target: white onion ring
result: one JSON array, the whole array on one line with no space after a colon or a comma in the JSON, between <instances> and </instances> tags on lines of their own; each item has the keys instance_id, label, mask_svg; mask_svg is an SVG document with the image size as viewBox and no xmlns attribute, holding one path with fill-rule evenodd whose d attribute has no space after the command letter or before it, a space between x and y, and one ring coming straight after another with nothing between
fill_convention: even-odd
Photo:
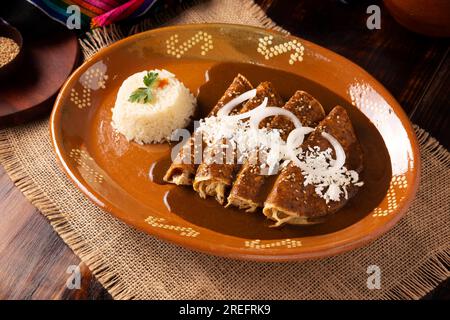
<instances>
[{"instance_id":1,"label":"white onion ring","mask_svg":"<svg viewBox=\"0 0 450 320\"><path fill-rule=\"evenodd\" d=\"M285 109L284 109L277 107L267 107L263 109L260 109L251 116L250 121L250 127L253 129L257 129L259 128L259 124L265 117L280 115L288 117L293 123L296 128L301 128L302 126L301 122L298 119L293 113Z\"/></svg>"},{"instance_id":2,"label":"white onion ring","mask_svg":"<svg viewBox=\"0 0 450 320\"><path fill-rule=\"evenodd\" d=\"M242 120L243 119L252 117L254 113L255 114L257 113L261 110L266 108L268 102L268 98L266 96L263 100L263 102L255 108L251 110L241 114L232 115L227 117L238 120Z\"/></svg>"},{"instance_id":3,"label":"white onion ring","mask_svg":"<svg viewBox=\"0 0 450 320\"><path fill-rule=\"evenodd\" d=\"M303 143L305 135L310 133L315 130L313 129L315 128L305 127L301 127L295 129L291 131L287 138L286 143L286 152L288 157L293 161L296 166L301 167L302 167L302 163L301 162L298 158L296 152L295 154L295 149Z\"/></svg>"},{"instance_id":4,"label":"white onion ring","mask_svg":"<svg viewBox=\"0 0 450 320\"><path fill-rule=\"evenodd\" d=\"M344 150L341 144L331 135L325 132L322 132L322 136L328 140L333 147L335 152L336 158L336 159L330 169L337 170L344 166L346 159L345 151Z\"/></svg>"},{"instance_id":5,"label":"white onion ring","mask_svg":"<svg viewBox=\"0 0 450 320\"><path fill-rule=\"evenodd\" d=\"M247 100L254 98L256 95L256 89L252 89L252 90L247 91L236 97L231 100L227 103L217 112L217 116L220 117L228 116L231 111L238 105L242 103Z\"/></svg>"}]
</instances>

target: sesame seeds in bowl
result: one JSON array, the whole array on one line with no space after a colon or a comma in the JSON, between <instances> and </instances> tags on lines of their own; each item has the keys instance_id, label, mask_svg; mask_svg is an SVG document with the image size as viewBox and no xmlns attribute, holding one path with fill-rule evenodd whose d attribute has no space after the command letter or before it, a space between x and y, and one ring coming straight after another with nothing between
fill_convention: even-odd
<instances>
[{"instance_id":1,"label":"sesame seeds in bowl","mask_svg":"<svg viewBox=\"0 0 450 320\"><path fill-rule=\"evenodd\" d=\"M2 19L0 19L0 78L4 78L8 74L14 69L16 68L19 62L21 55L23 43L23 39L20 32L15 28Z\"/></svg>"}]
</instances>

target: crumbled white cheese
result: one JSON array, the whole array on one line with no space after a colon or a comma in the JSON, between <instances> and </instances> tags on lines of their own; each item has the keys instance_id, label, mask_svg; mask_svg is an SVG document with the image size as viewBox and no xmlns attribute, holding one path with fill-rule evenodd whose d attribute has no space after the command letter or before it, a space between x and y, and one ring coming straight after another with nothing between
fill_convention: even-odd
<instances>
[{"instance_id":1,"label":"crumbled white cheese","mask_svg":"<svg viewBox=\"0 0 450 320\"><path fill-rule=\"evenodd\" d=\"M331 168L334 162L332 155L332 150L329 148L322 152L317 146L300 152L299 157L301 164L300 168L304 177L304 185L314 185L316 194L325 199L326 203L330 201L339 201L342 194L346 200L348 197L347 187L351 184L362 186L363 182L358 182L359 176L357 172L353 170L349 170L344 166L337 169L333 169Z\"/></svg>"},{"instance_id":2,"label":"crumbled white cheese","mask_svg":"<svg viewBox=\"0 0 450 320\"><path fill-rule=\"evenodd\" d=\"M250 126L248 122L231 117L216 117L212 116L201 120L197 132L201 134L208 150L217 150L222 149L228 153L231 146L237 157L226 157L226 161L242 163L249 160L253 165L259 163L261 174L276 174L279 169L287 165L291 160L286 148L286 142L281 138L280 129L261 128L257 129ZM304 177L304 185L314 185L316 194L325 199L326 203L333 201L339 201L341 197L348 198L347 187L351 184L358 186L362 186L364 182L360 182L358 173L343 166L337 169L332 168L335 162L330 148L323 151L317 146L308 150L296 149L295 153L300 161L300 168ZM219 157L221 162L224 157ZM207 158L207 162L212 161Z\"/></svg>"},{"instance_id":3,"label":"crumbled white cheese","mask_svg":"<svg viewBox=\"0 0 450 320\"><path fill-rule=\"evenodd\" d=\"M207 147L219 146L226 145L225 149L231 147L236 151L238 163L242 163L246 160L250 160L255 165L258 159L270 168L277 166L284 153L280 151L285 144L278 129L270 129L266 128L256 129L250 127L248 122L236 119L232 117L209 117L200 121L197 132L202 134L205 143Z\"/></svg>"}]
</instances>

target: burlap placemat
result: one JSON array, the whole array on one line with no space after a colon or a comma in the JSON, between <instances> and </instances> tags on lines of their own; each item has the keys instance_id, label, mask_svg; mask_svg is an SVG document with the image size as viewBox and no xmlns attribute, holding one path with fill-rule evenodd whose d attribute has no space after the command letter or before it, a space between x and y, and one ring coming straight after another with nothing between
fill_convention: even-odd
<instances>
[{"instance_id":1,"label":"burlap placemat","mask_svg":"<svg viewBox=\"0 0 450 320\"><path fill-rule=\"evenodd\" d=\"M0 131L0 161L16 185L26 196L49 220L52 226L69 246L91 270L97 278L116 299L137 298L164 299L334 299L359 299L420 298L449 276L450 252L450 204L449 200L450 180L450 154L425 132L416 126L422 157L422 170L420 190L406 216L389 232L368 246L337 256L320 260L289 263L263 263L235 261L190 251L137 231L96 207L73 186L61 171L56 162L49 138L47 119L25 125ZM253 2L233 0L229 1L211 1L195 6L169 22L169 24L195 22L231 22L271 27L276 27ZM88 56L101 47L122 37L124 32L115 27L104 30L100 30L89 36L83 44L84 53ZM381 288L370 290L367 286L367 268L371 264L381 268ZM136 26L133 32L147 28L153 24L147 21Z\"/></svg>"}]
</instances>

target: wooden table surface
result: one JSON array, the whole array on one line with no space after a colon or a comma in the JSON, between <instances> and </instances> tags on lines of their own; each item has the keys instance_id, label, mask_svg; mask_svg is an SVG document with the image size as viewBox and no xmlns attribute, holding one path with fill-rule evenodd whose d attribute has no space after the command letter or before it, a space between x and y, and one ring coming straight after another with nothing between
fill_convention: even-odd
<instances>
[{"instance_id":1,"label":"wooden table surface","mask_svg":"<svg viewBox=\"0 0 450 320\"><path fill-rule=\"evenodd\" d=\"M257 0L261 6L273 20L294 34L328 48L348 58L363 67L383 84L397 99L414 122L430 132L448 148L450 144L449 124L450 80L450 72L449 39L435 39L415 34L404 29L395 22L380 2L382 22L380 30L367 30L366 25L366 7L378 1L348 1L328 0L324 1L272 0ZM0 238L0 299L111 299L111 297L53 230L45 218L30 204L13 184L0 165ZM69 277L67 270L71 265L80 266L82 277L80 290L67 289L66 282ZM448 279L424 299L450 299L450 281Z\"/></svg>"}]
</instances>

